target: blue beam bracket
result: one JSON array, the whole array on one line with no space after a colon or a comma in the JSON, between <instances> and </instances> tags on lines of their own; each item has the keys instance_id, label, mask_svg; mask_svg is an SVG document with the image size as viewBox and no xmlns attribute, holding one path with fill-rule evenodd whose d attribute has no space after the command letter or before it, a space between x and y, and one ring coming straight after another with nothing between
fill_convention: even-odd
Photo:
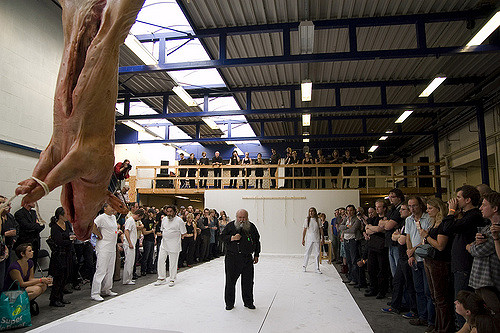
<instances>
[{"instance_id":1,"label":"blue beam bracket","mask_svg":"<svg viewBox=\"0 0 500 333\"><path fill-rule=\"evenodd\" d=\"M349 24L348 28L349 34L349 49L350 53L357 53L357 36L356 25L353 24Z\"/></svg>"},{"instance_id":2,"label":"blue beam bracket","mask_svg":"<svg viewBox=\"0 0 500 333\"><path fill-rule=\"evenodd\" d=\"M290 27L287 27L283 28L283 54L284 56L288 56L292 53L289 51L291 50L290 43Z\"/></svg>"},{"instance_id":3,"label":"blue beam bracket","mask_svg":"<svg viewBox=\"0 0 500 333\"><path fill-rule=\"evenodd\" d=\"M249 111L252 109L251 102L251 91L247 91L246 94L246 110Z\"/></svg>"},{"instance_id":4,"label":"blue beam bracket","mask_svg":"<svg viewBox=\"0 0 500 333\"><path fill-rule=\"evenodd\" d=\"M266 122L262 121L260 123L260 136L264 136L265 134L265 123Z\"/></svg>"},{"instance_id":5,"label":"blue beam bracket","mask_svg":"<svg viewBox=\"0 0 500 333\"><path fill-rule=\"evenodd\" d=\"M126 117L130 115L130 95L126 95L124 102L124 116Z\"/></svg>"},{"instance_id":6,"label":"blue beam bracket","mask_svg":"<svg viewBox=\"0 0 500 333\"><path fill-rule=\"evenodd\" d=\"M225 33L220 33L219 36L219 60L226 60L227 42L227 34Z\"/></svg>"},{"instance_id":7,"label":"blue beam bracket","mask_svg":"<svg viewBox=\"0 0 500 333\"><path fill-rule=\"evenodd\" d=\"M382 85L380 88L380 97L382 107L387 105L387 90L385 85Z\"/></svg>"},{"instance_id":8,"label":"blue beam bracket","mask_svg":"<svg viewBox=\"0 0 500 333\"><path fill-rule=\"evenodd\" d=\"M425 22L424 22L420 20L415 23L416 30L417 46L418 49L425 49L427 48L426 41Z\"/></svg>"},{"instance_id":9,"label":"blue beam bracket","mask_svg":"<svg viewBox=\"0 0 500 333\"><path fill-rule=\"evenodd\" d=\"M340 88L336 88L335 91L335 104L337 107L341 107L342 103L341 105L341 92Z\"/></svg>"},{"instance_id":10,"label":"blue beam bracket","mask_svg":"<svg viewBox=\"0 0 500 333\"><path fill-rule=\"evenodd\" d=\"M165 38L160 38L159 41L159 63L163 64L166 63L166 42Z\"/></svg>"},{"instance_id":11,"label":"blue beam bracket","mask_svg":"<svg viewBox=\"0 0 500 333\"><path fill-rule=\"evenodd\" d=\"M162 113L163 115L167 115L168 111L169 100L169 96L170 95L167 94L163 95L162 108Z\"/></svg>"}]
</instances>

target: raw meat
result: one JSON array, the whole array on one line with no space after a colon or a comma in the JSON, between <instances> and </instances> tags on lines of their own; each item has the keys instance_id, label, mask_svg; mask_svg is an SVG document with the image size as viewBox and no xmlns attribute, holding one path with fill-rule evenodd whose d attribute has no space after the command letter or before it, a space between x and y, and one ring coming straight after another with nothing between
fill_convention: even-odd
<instances>
[{"instance_id":1,"label":"raw meat","mask_svg":"<svg viewBox=\"0 0 500 333\"><path fill-rule=\"evenodd\" d=\"M115 108L118 86L118 69L119 47L123 43L145 0L60 0L63 9L62 16L64 39L64 49L55 92L53 136L47 147L42 153L32 175L46 183L50 191L63 184L61 202L78 238L83 239L89 238L93 220L103 204L107 202L120 212L128 212L124 204L107 190L114 164L114 138ZM19 183L16 194L26 194L22 203L35 202L45 195L43 189L34 179L28 179Z\"/></svg>"}]
</instances>

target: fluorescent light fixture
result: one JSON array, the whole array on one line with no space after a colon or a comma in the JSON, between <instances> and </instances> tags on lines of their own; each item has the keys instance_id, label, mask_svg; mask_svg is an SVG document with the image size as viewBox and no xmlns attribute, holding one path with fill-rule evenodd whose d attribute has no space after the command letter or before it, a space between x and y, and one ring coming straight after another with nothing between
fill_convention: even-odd
<instances>
[{"instance_id":1,"label":"fluorescent light fixture","mask_svg":"<svg viewBox=\"0 0 500 333\"><path fill-rule=\"evenodd\" d=\"M299 25L299 31L300 49L300 53L303 54L311 54L313 53L314 43L314 25L312 21L302 21Z\"/></svg>"},{"instance_id":2,"label":"fluorescent light fixture","mask_svg":"<svg viewBox=\"0 0 500 333\"><path fill-rule=\"evenodd\" d=\"M396 123L402 123L414 112L410 110L406 110L408 111L404 111L402 115L394 122Z\"/></svg>"},{"instance_id":3,"label":"fluorescent light fixture","mask_svg":"<svg viewBox=\"0 0 500 333\"><path fill-rule=\"evenodd\" d=\"M310 139L308 138L304 138L303 141L305 143L309 143L310 141Z\"/></svg>"},{"instance_id":4,"label":"fluorescent light fixture","mask_svg":"<svg viewBox=\"0 0 500 333\"><path fill-rule=\"evenodd\" d=\"M302 125L305 126L310 126L311 122L311 115L309 114L303 114L302 117Z\"/></svg>"},{"instance_id":5,"label":"fluorescent light fixture","mask_svg":"<svg viewBox=\"0 0 500 333\"><path fill-rule=\"evenodd\" d=\"M438 87L446 80L446 76L439 76L435 78L434 78L430 84L427 87L419 96L420 97L426 97L430 96L433 92Z\"/></svg>"},{"instance_id":6,"label":"fluorescent light fixture","mask_svg":"<svg viewBox=\"0 0 500 333\"><path fill-rule=\"evenodd\" d=\"M381 141L385 141L388 137L389 136L382 136L378 139Z\"/></svg>"},{"instance_id":7,"label":"fluorescent light fixture","mask_svg":"<svg viewBox=\"0 0 500 333\"><path fill-rule=\"evenodd\" d=\"M309 132L303 132L304 137L305 136L308 136L309 134Z\"/></svg>"},{"instance_id":8,"label":"fluorescent light fixture","mask_svg":"<svg viewBox=\"0 0 500 333\"><path fill-rule=\"evenodd\" d=\"M484 40L488 38L490 34L498 28L500 24L500 11L497 11L495 15L486 23L466 45L467 47L481 45L484 41Z\"/></svg>"},{"instance_id":9,"label":"fluorescent light fixture","mask_svg":"<svg viewBox=\"0 0 500 333\"><path fill-rule=\"evenodd\" d=\"M370 153L372 153L376 151L379 147L378 145L374 145L367 151Z\"/></svg>"},{"instance_id":10,"label":"fluorescent light fixture","mask_svg":"<svg viewBox=\"0 0 500 333\"><path fill-rule=\"evenodd\" d=\"M147 65L157 65L158 62L153 56L142 44L133 34L129 33L125 41L125 45L134 53Z\"/></svg>"},{"instance_id":11,"label":"fluorescent light fixture","mask_svg":"<svg viewBox=\"0 0 500 333\"><path fill-rule=\"evenodd\" d=\"M207 118L202 118L205 123L212 129L214 130L219 129L219 126L217 125L213 119Z\"/></svg>"},{"instance_id":12,"label":"fluorescent light fixture","mask_svg":"<svg viewBox=\"0 0 500 333\"><path fill-rule=\"evenodd\" d=\"M180 86L176 86L172 88L172 89L177 96L181 98L187 106L197 106L197 104L195 100Z\"/></svg>"},{"instance_id":13,"label":"fluorescent light fixture","mask_svg":"<svg viewBox=\"0 0 500 333\"><path fill-rule=\"evenodd\" d=\"M312 84L311 80L303 80L301 84L301 91L302 101L311 101L312 97Z\"/></svg>"},{"instance_id":14,"label":"fluorescent light fixture","mask_svg":"<svg viewBox=\"0 0 500 333\"><path fill-rule=\"evenodd\" d=\"M175 196L176 198L185 200L189 200L189 198L188 197L180 196Z\"/></svg>"},{"instance_id":15,"label":"fluorescent light fixture","mask_svg":"<svg viewBox=\"0 0 500 333\"><path fill-rule=\"evenodd\" d=\"M388 130L384 133L388 134L392 134L393 132L393 130Z\"/></svg>"}]
</instances>

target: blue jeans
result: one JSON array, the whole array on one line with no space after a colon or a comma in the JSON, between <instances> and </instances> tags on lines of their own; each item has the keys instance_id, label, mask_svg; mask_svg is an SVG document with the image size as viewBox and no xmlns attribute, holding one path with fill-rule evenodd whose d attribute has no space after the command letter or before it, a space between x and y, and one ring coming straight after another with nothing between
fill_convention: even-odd
<instances>
[{"instance_id":1,"label":"blue jeans","mask_svg":"<svg viewBox=\"0 0 500 333\"><path fill-rule=\"evenodd\" d=\"M457 271L453 273L454 286L455 298L456 299L458 292L462 290L472 291L472 289L468 286L470 273L469 271ZM460 329L465 323L465 321L464 317L455 312L455 320L456 328Z\"/></svg>"},{"instance_id":2,"label":"blue jeans","mask_svg":"<svg viewBox=\"0 0 500 333\"><path fill-rule=\"evenodd\" d=\"M399 248L396 246L390 246L389 249L389 262L392 275L394 277L396 273L396 269L398 264L399 256Z\"/></svg>"},{"instance_id":3,"label":"blue jeans","mask_svg":"<svg viewBox=\"0 0 500 333\"><path fill-rule=\"evenodd\" d=\"M358 243L355 239L345 240L346 259L349 269L348 279L357 283L359 283L359 267L357 266L357 262L359 259Z\"/></svg>"},{"instance_id":4,"label":"blue jeans","mask_svg":"<svg viewBox=\"0 0 500 333\"><path fill-rule=\"evenodd\" d=\"M431 294L429 286L427 280L423 262L417 262L416 267L418 268L411 267L413 275L413 279L416 295L418 314L419 318L428 322L429 325L435 325L435 310L434 305L431 298Z\"/></svg>"}]
</instances>

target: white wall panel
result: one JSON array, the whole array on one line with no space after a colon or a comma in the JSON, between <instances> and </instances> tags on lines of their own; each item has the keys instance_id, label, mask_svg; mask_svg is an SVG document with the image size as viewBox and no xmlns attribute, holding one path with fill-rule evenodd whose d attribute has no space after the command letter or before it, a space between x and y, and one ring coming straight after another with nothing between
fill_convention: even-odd
<instances>
[{"instance_id":1,"label":"white wall panel","mask_svg":"<svg viewBox=\"0 0 500 333\"><path fill-rule=\"evenodd\" d=\"M262 253L291 254L302 254L305 250L301 244L303 224L310 207L314 207L320 212L324 212L330 221L333 217L334 210L339 207L344 207L350 204L359 205L359 190L305 190L301 191L287 190L207 190L205 194L205 207L214 208L218 211L224 210L228 215L233 220L238 209L246 209L249 213L249 220L256 224L261 236L262 248Z\"/></svg>"}]
</instances>

